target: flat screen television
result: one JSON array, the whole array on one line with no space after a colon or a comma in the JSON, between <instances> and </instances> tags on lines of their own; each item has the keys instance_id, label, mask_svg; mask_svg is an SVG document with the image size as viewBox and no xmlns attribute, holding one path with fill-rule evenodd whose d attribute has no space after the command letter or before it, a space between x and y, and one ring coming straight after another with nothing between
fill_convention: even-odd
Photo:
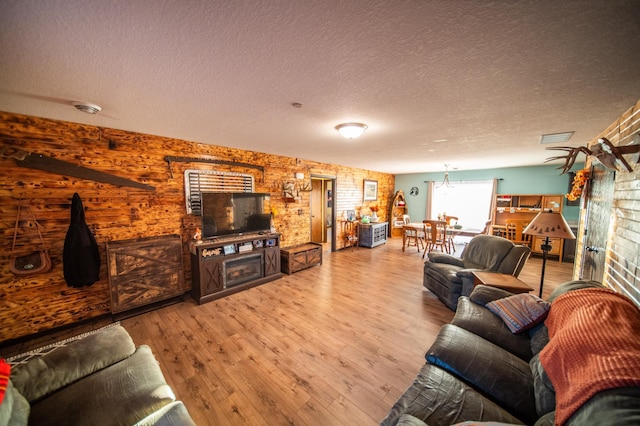
<instances>
[{"instance_id":1,"label":"flat screen television","mask_svg":"<svg viewBox=\"0 0 640 426\"><path fill-rule=\"evenodd\" d=\"M264 213L266 203L271 194L261 193L247 193L201 192L202 212L202 239L208 239L218 237L251 233L270 232L270 213Z\"/></svg>"}]
</instances>

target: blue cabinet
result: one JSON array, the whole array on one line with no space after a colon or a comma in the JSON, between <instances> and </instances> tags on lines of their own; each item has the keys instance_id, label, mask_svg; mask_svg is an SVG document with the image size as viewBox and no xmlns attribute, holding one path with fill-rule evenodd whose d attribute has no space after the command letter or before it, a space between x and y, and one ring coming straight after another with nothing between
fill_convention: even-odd
<instances>
[{"instance_id":1,"label":"blue cabinet","mask_svg":"<svg viewBox=\"0 0 640 426\"><path fill-rule=\"evenodd\" d=\"M388 226L388 222L381 222L377 223L370 223L366 224L358 223L359 245L365 247L372 248L382 244L386 243L387 237L389 231Z\"/></svg>"}]
</instances>

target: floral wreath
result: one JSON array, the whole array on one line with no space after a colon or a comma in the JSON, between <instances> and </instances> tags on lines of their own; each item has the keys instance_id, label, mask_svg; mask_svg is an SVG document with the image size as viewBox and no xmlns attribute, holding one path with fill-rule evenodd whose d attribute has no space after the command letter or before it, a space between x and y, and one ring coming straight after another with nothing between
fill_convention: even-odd
<instances>
[{"instance_id":1,"label":"floral wreath","mask_svg":"<svg viewBox=\"0 0 640 426\"><path fill-rule=\"evenodd\" d=\"M571 192L565 195L569 201L574 201L578 199L582 195L584 187L589 178L590 174L589 170L584 169L577 172L576 173L573 179Z\"/></svg>"}]
</instances>

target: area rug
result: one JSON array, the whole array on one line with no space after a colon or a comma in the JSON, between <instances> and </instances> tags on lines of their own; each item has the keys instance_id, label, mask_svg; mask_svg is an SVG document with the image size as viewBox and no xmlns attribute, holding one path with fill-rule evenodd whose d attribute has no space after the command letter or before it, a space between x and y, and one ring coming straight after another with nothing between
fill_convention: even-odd
<instances>
[{"instance_id":1,"label":"area rug","mask_svg":"<svg viewBox=\"0 0 640 426\"><path fill-rule=\"evenodd\" d=\"M72 342L96 333L104 329L115 326L120 325L120 321L104 326L100 328L58 341L36 349L20 354L6 358L6 362L12 366L23 364L35 358L40 357L52 352L57 349L65 346Z\"/></svg>"}]
</instances>

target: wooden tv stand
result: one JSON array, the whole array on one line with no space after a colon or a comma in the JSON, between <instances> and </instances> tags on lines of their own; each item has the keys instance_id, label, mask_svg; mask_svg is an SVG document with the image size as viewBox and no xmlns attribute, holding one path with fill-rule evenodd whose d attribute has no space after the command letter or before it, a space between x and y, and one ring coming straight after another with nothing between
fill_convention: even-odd
<instances>
[{"instance_id":1,"label":"wooden tv stand","mask_svg":"<svg viewBox=\"0 0 640 426\"><path fill-rule=\"evenodd\" d=\"M282 274L280 270L280 234L269 234L253 234L207 241L190 243L192 274L192 297L201 304L262 284L281 278Z\"/></svg>"}]
</instances>

